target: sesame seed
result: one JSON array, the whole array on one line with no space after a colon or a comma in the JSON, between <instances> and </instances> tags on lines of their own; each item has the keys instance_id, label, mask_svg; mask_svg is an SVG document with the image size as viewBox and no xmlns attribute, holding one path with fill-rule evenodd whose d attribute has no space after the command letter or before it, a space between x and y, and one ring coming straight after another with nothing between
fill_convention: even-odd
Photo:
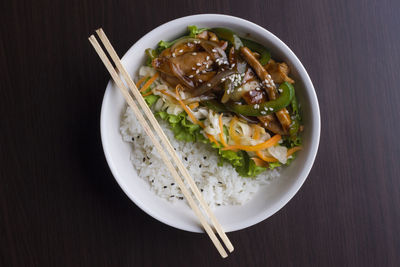
<instances>
[{"instance_id":1,"label":"sesame seed","mask_svg":"<svg viewBox=\"0 0 400 267\"><path fill-rule=\"evenodd\" d=\"M215 53L217 52L217 51L214 47L211 51Z\"/></svg>"},{"instance_id":2,"label":"sesame seed","mask_svg":"<svg viewBox=\"0 0 400 267\"><path fill-rule=\"evenodd\" d=\"M267 76L270 80L271 79L271 75L268 74Z\"/></svg>"},{"instance_id":3,"label":"sesame seed","mask_svg":"<svg viewBox=\"0 0 400 267\"><path fill-rule=\"evenodd\" d=\"M221 82L223 82L227 79L225 78L223 78L222 77Z\"/></svg>"},{"instance_id":4,"label":"sesame seed","mask_svg":"<svg viewBox=\"0 0 400 267\"><path fill-rule=\"evenodd\" d=\"M187 42L188 47L191 47L193 44L189 42L188 44Z\"/></svg>"},{"instance_id":5,"label":"sesame seed","mask_svg":"<svg viewBox=\"0 0 400 267\"><path fill-rule=\"evenodd\" d=\"M189 78L193 78L195 76L193 75L189 75Z\"/></svg>"},{"instance_id":6,"label":"sesame seed","mask_svg":"<svg viewBox=\"0 0 400 267\"><path fill-rule=\"evenodd\" d=\"M195 52L193 52L192 55L195 56L198 54Z\"/></svg>"},{"instance_id":7,"label":"sesame seed","mask_svg":"<svg viewBox=\"0 0 400 267\"><path fill-rule=\"evenodd\" d=\"M198 68L196 71L196 73L197 75L200 71Z\"/></svg>"},{"instance_id":8,"label":"sesame seed","mask_svg":"<svg viewBox=\"0 0 400 267\"><path fill-rule=\"evenodd\" d=\"M203 64L199 63L196 63L197 66L201 66Z\"/></svg>"},{"instance_id":9,"label":"sesame seed","mask_svg":"<svg viewBox=\"0 0 400 267\"><path fill-rule=\"evenodd\" d=\"M183 49L182 49L177 52L182 53L183 53Z\"/></svg>"},{"instance_id":10,"label":"sesame seed","mask_svg":"<svg viewBox=\"0 0 400 267\"><path fill-rule=\"evenodd\" d=\"M196 70L196 68L194 67L192 67L192 70Z\"/></svg>"},{"instance_id":11,"label":"sesame seed","mask_svg":"<svg viewBox=\"0 0 400 267\"><path fill-rule=\"evenodd\" d=\"M201 71L203 74L207 72L206 70L203 70Z\"/></svg>"},{"instance_id":12,"label":"sesame seed","mask_svg":"<svg viewBox=\"0 0 400 267\"><path fill-rule=\"evenodd\" d=\"M211 84L209 83L206 84L208 85L206 86L211 87Z\"/></svg>"},{"instance_id":13,"label":"sesame seed","mask_svg":"<svg viewBox=\"0 0 400 267\"><path fill-rule=\"evenodd\" d=\"M209 60L211 58L208 56L207 55L206 60Z\"/></svg>"},{"instance_id":14,"label":"sesame seed","mask_svg":"<svg viewBox=\"0 0 400 267\"><path fill-rule=\"evenodd\" d=\"M202 83L203 82L200 78L198 81L198 82Z\"/></svg>"},{"instance_id":15,"label":"sesame seed","mask_svg":"<svg viewBox=\"0 0 400 267\"><path fill-rule=\"evenodd\" d=\"M175 183L171 183L171 186L175 185Z\"/></svg>"},{"instance_id":16,"label":"sesame seed","mask_svg":"<svg viewBox=\"0 0 400 267\"><path fill-rule=\"evenodd\" d=\"M207 62L203 62L203 65L207 65Z\"/></svg>"},{"instance_id":17,"label":"sesame seed","mask_svg":"<svg viewBox=\"0 0 400 267\"><path fill-rule=\"evenodd\" d=\"M189 160L186 158L188 157L183 158L185 159L185 161Z\"/></svg>"},{"instance_id":18,"label":"sesame seed","mask_svg":"<svg viewBox=\"0 0 400 267\"><path fill-rule=\"evenodd\" d=\"M172 57L176 57L175 53L172 53Z\"/></svg>"},{"instance_id":19,"label":"sesame seed","mask_svg":"<svg viewBox=\"0 0 400 267\"><path fill-rule=\"evenodd\" d=\"M164 189L168 187L167 186L163 186Z\"/></svg>"},{"instance_id":20,"label":"sesame seed","mask_svg":"<svg viewBox=\"0 0 400 267\"><path fill-rule=\"evenodd\" d=\"M231 68L233 68L236 64L234 62L232 65L231 63Z\"/></svg>"},{"instance_id":21,"label":"sesame seed","mask_svg":"<svg viewBox=\"0 0 400 267\"><path fill-rule=\"evenodd\" d=\"M279 88L278 90L281 94L283 91L283 89Z\"/></svg>"},{"instance_id":22,"label":"sesame seed","mask_svg":"<svg viewBox=\"0 0 400 267\"><path fill-rule=\"evenodd\" d=\"M266 112L264 111L259 112L263 115L266 115Z\"/></svg>"},{"instance_id":23,"label":"sesame seed","mask_svg":"<svg viewBox=\"0 0 400 267\"><path fill-rule=\"evenodd\" d=\"M207 70L209 67L209 65L207 63L206 66Z\"/></svg>"}]
</instances>

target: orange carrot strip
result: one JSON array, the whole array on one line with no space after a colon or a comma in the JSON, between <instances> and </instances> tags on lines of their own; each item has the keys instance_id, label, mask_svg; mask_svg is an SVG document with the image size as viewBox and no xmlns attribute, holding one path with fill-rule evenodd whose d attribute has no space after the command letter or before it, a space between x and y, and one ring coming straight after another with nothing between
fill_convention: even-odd
<instances>
[{"instance_id":1,"label":"orange carrot strip","mask_svg":"<svg viewBox=\"0 0 400 267\"><path fill-rule=\"evenodd\" d=\"M142 77L141 80L140 78L136 84L136 87L139 88L142 83L148 78L148 76L144 76L146 77Z\"/></svg>"},{"instance_id":2,"label":"orange carrot strip","mask_svg":"<svg viewBox=\"0 0 400 267\"><path fill-rule=\"evenodd\" d=\"M146 90L154 81L158 78L159 74L157 71L156 74L151 77L143 86L140 90L140 92L142 92Z\"/></svg>"},{"instance_id":3,"label":"orange carrot strip","mask_svg":"<svg viewBox=\"0 0 400 267\"><path fill-rule=\"evenodd\" d=\"M210 141L215 143L215 144L219 146L219 144L216 139L215 139L213 135L207 134L206 134Z\"/></svg>"},{"instance_id":4,"label":"orange carrot strip","mask_svg":"<svg viewBox=\"0 0 400 267\"><path fill-rule=\"evenodd\" d=\"M260 151L256 151L257 156L261 159L266 162L278 162L278 160L276 158L272 157L266 156Z\"/></svg>"},{"instance_id":5,"label":"orange carrot strip","mask_svg":"<svg viewBox=\"0 0 400 267\"><path fill-rule=\"evenodd\" d=\"M178 88L180 85L178 84L175 89L176 95L176 99L177 99L179 103L186 112L193 122L194 123L199 125L203 128L205 128L204 124L200 121L197 120L191 111L183 102L180 97L179 93Z\"/></svg>"},{"instance_id":6,"label":"orange carrot strip","mask_svg":"<svg viewBox=\"0 0 400 267\"><path fill-rule=\"evenodd\" d=\"M260 137L260 130L258 125L253 125L254 132L253 137L254 140L258 140Z\"/></svg>"},{"instance_id":7,"label":"orange carrot strip","mask_svg":"<svg viewBox=\"0 0 400 267\"><path fill-rule=\"evenodd\" d=\"M242 145L235 145L226 147L221 150L229 150L238 149L248 151L257 151L262 150L268 148L277 144L280 139L281 141L281 135L277 134L263 143L256 145L252 146Z\"/></svg>"},{"instance_id":8,"label":"orange carrot strip","mask_svg":"<svg viewBox=\"0 0 400 267\"><path fill-rule=\"evenodd\" d=\"M199 106L199 103L198 102L194 102L194 103L189 104L189 108L192 109L194 109Z\"/></svg>"},{"instance_id":9,"label":"orange carrot strip","mask_svg":"<svg viewBox=\"0 0 400 267\"><path fill-rule=\"evenodd\" d=\"M297 146L295 147L294 147L290 149L287 151L287 155L288 157L292 155L294 153L302 149L302 148L301 146Z\"/></svg>"},{"instance_id":10,"label":"orange carrot strip","mask_svg":"<svg viewBox=\"0 0 400 267\"><path fill-rule=\"evenodd\" d=\"M161 93L165 95L170 97L175 100L177 98L175 96L171 94L166 90L160 90Z\"/></svg>"},{"instance_id":11,"label":"orange carrot strip","mask_svg":"<svg viewBox=\"0 0 400 267\"><path fill-rule=\"evenodd\" d=\"M228 146L224 138L223 129L222 116L223 114L221 113L219 117L219 123L220 131L219 136L222 143L224 147L227 147Z\"/></svg>"},{"instance_id":12,"label":"orange carrot strip","mask_svg":"<svg viewBox=\"0 0 400 267\"><path fill-rule=\"evenodd\" d=\"M256 166L267 167L268 165L266 162L256 157L252 157L254 158L250 158L255 162Z\"/></svg>"},{"instance_id":13,"label":"orange carrot strip","mask_svg":"<svg viewBox=\"0 0 400 267\"><path fill-rule=\"evenodd\" d=\"M153 93L150 89L150 91L142 95L143 97L153 94Z\"/></svg>"}]
</instances>

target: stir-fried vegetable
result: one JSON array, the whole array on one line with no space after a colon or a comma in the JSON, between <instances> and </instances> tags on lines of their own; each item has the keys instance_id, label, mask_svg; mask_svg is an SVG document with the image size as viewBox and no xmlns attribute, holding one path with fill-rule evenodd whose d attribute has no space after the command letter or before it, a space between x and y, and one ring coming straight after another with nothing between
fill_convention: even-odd
<instances>
[{"instance_id":1,"label":"stir-fried vegetable","mask_svg":"<svg viewBox=\"0 0 400 267\"><path fill-rule=\"evenodd\" d=\"M193 25L189 25L191 26L188 26L189 35L190 37L194 37L199 34L203 32L204 31L208 30L208 28L197 28L197 26Z\"/></svg>"},{"instance_id":2,"label":"stir-fried vegetable","mask_svg":"<svg viewBox=\"0 0 400 267\"><path fill-rule=\"evenodd\" d=\"M290 125L289 132L291 146L297 146L301 144L301 140L299 136L300 124L301 116L300 118L298 103L296 97L294 96L291 102L292 114L292 124Z\"/></svg>"},{"instance_id":3,"label":"stir-fried vegetable","mask_svg":"<svg viewBox=\"0 0 400 267\"><path fill-rule=\"evenodd\" d=\"M214 28L210 30L215 33L219 38L229 41L233 46L236 50L243 46L242 40L232 31L228 29L224 28Z\"/></svg>"},{"instance_id":4,"label":"stir-fried vegetable","mask_svg":"<svg viewBox=\"0 0 400 267\"><path fill-rule=\"evenodd\" d=\"M294 87L290 84L284 81L279 88L283 91L277 99L266 102L260 104L248 105L229 103L226 104L227 109L241 115L250 116L262 116L274 113L289 105L291 101L294 96Z\"/></svg>"},{"instance_id":5,"label":"stir-fried vegetable","mask_svg":"<svg viewBox=\"0 0 400 267\"><path fill-rule=\"evenodd\" d=\"M234 31L224 28L200 28L189 25L187 34L172 41L160 41L157 48L146 50L148 68L137 83L138 88L143 84L140 90L149 106L153 106L159 117L169 122L177 139L185 141L199 141L210 143L217 150L222 162L229 162L242 177L253 177L268 168L272 169L284 165L290 164L294 157L294 153L300 149L302 128L299 107L295 94L294 81L288 76L290 71L289 66L284 62L277 62L271 59L270 51L262 45L250 39L239 37Z\"/></svg>"},{"instance_id":6,"label":"stir-fried vegetable","mask_svg":"<svg viewBox=\"0 0 400 267\"><path fill-rule=\"evenodd\" d=\"M254 51L260 54L260 58L258 59L262 65L263 65L267 64L271 57L269 50L268 50L263 46L251 40L243 38L241 38L241 40L244 46L248 48L252 51Z\"/></svg>"}]
</instances>

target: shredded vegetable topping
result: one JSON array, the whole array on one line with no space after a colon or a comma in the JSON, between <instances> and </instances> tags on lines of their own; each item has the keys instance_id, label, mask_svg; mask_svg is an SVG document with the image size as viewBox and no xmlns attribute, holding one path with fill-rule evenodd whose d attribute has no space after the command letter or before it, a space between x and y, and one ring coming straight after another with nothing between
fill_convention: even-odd
<instances>
[{"instance_id":1,"label":"shredded vegetable topping","mask_svg":"<svg viewBox=\"0 0 400 267\"><path fill-rule=\"evenodd\" d=\"M169 122L177 139L187 141L199 141L209 143L217 150L222 162L229 162L241 176L253 177L265 170L289 164L295 157L294 153L301 150L301 138L300 134L304 127L301 123L300 109L295 95L294 80L289 77L290 71L289 65L284 62L274 61L266 47L251 40L240 37L230 30L223 28L199 28L189 25L187 35L171 41L160 41L156 49L146 49L147 66L143 66L139 72L140 78L136 84L146 101L161 118Z\"/></svg>"},{"instance_id":2,"label":"shredded vegetable topping","mask_svg":"<svg viewBox=\"0 0 400 267\"><path fill-rule=\"evenodd\" d=\"M147 90L145 89L148 89L151 84L159 77L159 73L158 72L152 76L143 86L140 90L140 92L143 92Z\"/></svg>"},{"instance_id":3,"label":"shredded vegetable topping","mask_svg":"<svg viewBox=\"0 0 400 267\"><path fill-rule=\"evenodd\" d=\"M247 151L257 151L265 149L275 145L281 140L281 136L279 135L275 135L275 136L260 144L252 146L242 145L234 145L223 148L223 150L233 150L237 149Z\"/></svg>"}]
</instances>

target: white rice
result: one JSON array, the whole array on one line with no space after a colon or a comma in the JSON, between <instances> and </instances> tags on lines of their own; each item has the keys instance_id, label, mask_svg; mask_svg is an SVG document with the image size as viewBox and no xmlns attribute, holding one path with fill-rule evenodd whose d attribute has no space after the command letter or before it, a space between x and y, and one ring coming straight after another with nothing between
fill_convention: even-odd
<instances>
[{"instance_id":1,"label":"white rice","mask_svg":"<svg viewBox=\"0 0 400 267\"><path fill-rule=\"evenodd\" d=\"M217 165L219 159L215 150L211 148L209 144L184 142L175 139L172 132L164 121L160 120L161 125L177 153L195 181L198 187L201 191L207 203L212 207L223 205L240 205L250 200L261 186L266 186L271 179L279 176L279 172L275 169L266 171L262 173L255 178L244 178L238 175L234 168L227 162L221 167ZM139 176L148 182L152 191L159 196L170 201L182 200L183 196L163 162L159 154L137 120L132 110L128 107L122 119L120 130L124 141L131 143L132 145L131 161Z\"/></svg>"}]
</instances>

